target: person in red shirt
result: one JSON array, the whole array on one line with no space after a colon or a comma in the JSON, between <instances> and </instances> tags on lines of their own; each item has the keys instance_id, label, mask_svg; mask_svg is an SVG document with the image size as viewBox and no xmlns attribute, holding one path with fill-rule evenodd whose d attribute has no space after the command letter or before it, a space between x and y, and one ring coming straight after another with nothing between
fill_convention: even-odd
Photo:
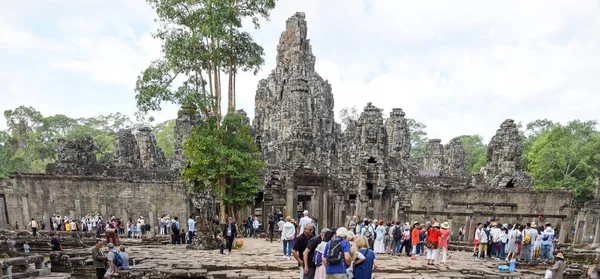
<instances>
[{"instance_id":1,"label":"person in red shirt","mask_svg":"<svg viewBox=\"0 0 600 279\"><path fill-rule=\"evenodd\" d=\"M411 235L412 255L411 260L416 260L416 255L417 245L419 244L420 240L419 235L421 232L421 230L419 228L419 224L418 222L414 222L413 224L413 228L411 234Z\"/></svg>"},{"instance_id":2,"label":"person in red shirt","mask_svg":"<svg viewBox=\"0 0 600 279\"><path fill-rule=\"evenodd\" d=\"M439 263L441 257L441 263L445 265L447 258L448 246L448 242L450 235L449 226L448 222L445 222L441 224L440 236L439 239L438 258L437 256L435 263Z\"/></svg>"},{"instance_id":3,"label":"person in red shirt","mask_svg":"<svg viewBox=\"0 0 600 279\"><path fill-rule=\"evenodd\" d=\"M428 265L434 265L434 262L436 258L437 253L437 249L439 245L440 233L440 226L437 222L433 224L433 225L427 232L427 255Z\"/></svg>"}]
</instances>

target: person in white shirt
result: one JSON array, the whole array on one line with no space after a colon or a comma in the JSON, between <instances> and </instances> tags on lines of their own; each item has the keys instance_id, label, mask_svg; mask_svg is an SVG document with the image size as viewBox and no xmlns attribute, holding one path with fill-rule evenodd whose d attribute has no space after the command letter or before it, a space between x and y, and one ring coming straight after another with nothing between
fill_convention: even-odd
<instances>
[{"instance_id":1,"label":"person in white shirt","mask_svg":"<svg viewBox=\"0 0 600 279\"><path fill-rule=\"evenodd\" d=\"M303 232L304 231L304 227L308 224L310 224L312 223L312 219L308 216L309 214L308 210L304 210L303 213L304 217L301 218L298 225L299 225L300 229L299 232Z\"/></svg>"},{"instance_id":2,"label":"person in white shirt","mask_svg":"<svg viewBox=\"0 0 600 279\"><path fill-rule=\"evenodd\" d=\"M281 218L277 224L278 228L278 241L282 241L281 240L282 235L283 227L285 223L282 218Z\"/></svg>"},{"instance_id":3,"label":"person in white shirt","mask_svg":"<svg viewBox=\"0 0 600 279\"><path fill-rule=\"evenodd\" d=\"M501 230L496 222L495 222L493 223L492 224L492 229L490 230L490 234L492 238L491 249L491 253L490 257L495 257L499 258L500 252L499 254L500 238L500 234Z\"/></svg>"},{"instance_id":4,"label":"person in white shirt","mask_svg":"<svg viewBox=\"0 0 600 279\"><path fill-rule=\"evenodd\" d=\"M188 221L188 243L192 243L191 242L195 234L195 223L196 223L194 219L193 219L191 215L190 214Z\"/></svg>"}]
</instances>

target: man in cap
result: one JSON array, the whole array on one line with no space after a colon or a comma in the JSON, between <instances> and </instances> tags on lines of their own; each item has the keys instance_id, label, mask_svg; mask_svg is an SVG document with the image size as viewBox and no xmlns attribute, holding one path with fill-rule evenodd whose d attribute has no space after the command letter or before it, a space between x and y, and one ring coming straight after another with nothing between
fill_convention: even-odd
<instances>
[{"instance_id":1,"label":"man in cap","mask_svg":"<svg viewBox=\"0 0 600 279\"><path fill-rule=\"evenodd\" d=\"M300 230L298 231L303 232L305 227L305 226L312 223L312 219L309 217L309 213L308 210L304 210L303 213L303 217L300 219L299 224Z\"/></svg>"},{"instance_id":2,"label":"man in cap","mask_svg":"<svg viewBox=\"0 0 600 279\"><path fill-rule=\"evenodd\" d=\"M314 253L317 247L324 239L326 233L331 230L324 228L318 237L316 236L311 239L303 253L304 265L304 279L313 279L315 276L315 272L318 264L314 260Z\"/></svg>"},{"instance_id":3,"label":"man in cap","mask_svg":"<svg viewBox=\"0 0 600 279\"><path fill-rule=\"evenodd\" d=\"M115 254L119 253L115 250L115 245L111 242L107 244L109 251L107 257L106 256L109 266L109 267L104 276L104 278L109 278L114 275L115 271L118 267L115 262Z\"/></svg>"}]
</instances>

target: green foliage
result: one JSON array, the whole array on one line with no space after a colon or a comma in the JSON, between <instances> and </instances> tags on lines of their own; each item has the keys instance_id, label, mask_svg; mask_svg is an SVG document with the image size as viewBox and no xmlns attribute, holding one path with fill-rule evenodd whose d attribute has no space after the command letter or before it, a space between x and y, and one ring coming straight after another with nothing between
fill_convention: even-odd
<instances>
[{"instance_id":1,"label":"green foliage","mask_svg":"<svg viewBox=\"0 0 600 279\"><path fill-rule=\"evenodd\" d=\"M26 148L26 143L28 138L28 134L36 130L42 123L42 116L40 112L31 107L20 106L14 110L8 110L3 113L6 119L8 128L14 141L17 148Z\"/></svg>"},{"instance_id":2,"label":"green foliage","mask_svg":"<svg viewBox=\"0 0 600 279\"><path fill-rule=\"evenodd\" d=\"M242 31L242 22L246 19L251 19L257 29L259 17L268 18L270 10L276 5L274 0L241 1L237 0L222 1L210 0L146 0L158 14L159 29L153 36L161 40L163 57L154 61L138 78L136 84L136 97L138 109L143 114L153 110L160 110L162 101L199 109L207 119L213 115L221 120L221 73L228 75L230 104L234 104L235 76L238 70L257 72L264 63L262 47L253 41L249 33ZM179 84L173 84L176 78L184 81Z\"/></svg>"},{"instance_id":3,"label":"green foliage","mask_svg":"<svg viewBox=\"0 0 600 279\"><path fill-rule=\"evenodd\" d=\"M174 147L174 135L176 120L173 119L159 124L154 127L154 131L156 135L157 139L157 144L162 150L166 158L172 158L175 156Z\"/></svg>"},{"instance_id":4,"label":"green foliage","mask_svg":"<svg viewBox=\"0 0 600 279\"><path fill-rule=\"evenodd\" d=\"M410 157L413 162L416 162L421 156L425 150L427 146L428 142L427 132L424 130L428 127L421 122L413 119L407 118L407 126L409 127L409 131L411 136L411 152Z\"/></svg>"},{"instance_id":5,"label":"green foliage","mask_svg":"<svg viewBox=\"0 0 600 279\"><path fill-rule=\"evenodd\" d=\"M184 144L184 151L186 155L186 167L183 171L183 181L192 184L194 191L209 189L219 193L225 204L234 204L238 206L248 206L252 204L259 189L258 173L262 167L262 162L259 157L259 151L250 133L250 126L243 114L228 113L223 120L222 128L219 128L213 117L208 121L201 121Z\"/></svg>"},{"instance_id":6,"label":"green foliage","mask_svg":"<svg viewBox=\"0 0 600 279\"><path fill-rule=\"evenodd\" d=\"M521 166L523 170L528 170L529 159L528 157L531 150L535 141L542 135L546 133L553 127L560 125L547 119L538 119L527 124L524 130L520 122L519 125L520 135L521 135L523 142L521 162Z\"/></svg>"},{"instance_id":7,"label":"green foliage","mask_svg":"<svg viewBox=\"0 0 600 279\"><path fill-rule=\"evenodd\" d=\"M594 186L597 181L600 170L600 134L596 129L597 122L575 120L569 122L565 125L556 124L546 125L538 133L528 154L528 161L527 170L535 179L536 188L540 189L563 188L573 189L576 203L582 205L593 198Z\"/></svg>"},{"instance_id":8,"label":"green foliage","mask_svg":"<svg viewBox=\"0 0 600 279\"><path fill-rule=\"evenodd\" d=\"M461 140L465 149L466 157L467 170L471 173L477 173L485 166L487 158L487 145L483 143L483 137L479 135L463 135L459 137Z\"/></svg>"},{"instance_id":9,"label":"green foliage","mask_svg":"<svg viewBox=\"0 0 600 279\"><path fill-rule=\"evenodd\" d=\"M70 141L82 140L92 136L95 144L97 160L101 162L109 162L113 159L115 134L118 130L131 127L132 123L126 115L119 113L114 113L104 116L74 119L62 114L45 117L33 108L21 106L14 110L7 110L4 114L7 119L8 131L0 131L0 177L5 177L11 172L26 172L33 173L44 172L47 164L55 161L57 156L56 151L57 140L63 138Z\"/></svg>"}]
</instances>

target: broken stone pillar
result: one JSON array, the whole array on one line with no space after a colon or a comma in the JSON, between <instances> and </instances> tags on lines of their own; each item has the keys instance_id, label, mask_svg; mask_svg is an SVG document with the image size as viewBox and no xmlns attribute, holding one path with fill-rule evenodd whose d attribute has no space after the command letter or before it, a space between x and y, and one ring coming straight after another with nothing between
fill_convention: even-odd
<instances>
[{"instance_id":1,"label":"broken stone pillar","mask_svg":"<svg viewBox=\"0 0 600 279\"><path fill-rule=\"evenodd\" d=\"M184 165L184 150L183 148L185 141L191 133L192 128L196 126L197 122L201 120L202 118L198 111L194 108L190 107L182 107L178 112L176 122L174 129L174 149L175 157L173 162L171 168L178 171L182 169Z\"/></svg>"},{"instance_id":2,"label":"broken stone pillar","mask_svg":"<svg viewBox=\"0 0 600 279\"><path fill-rule=\"evenodd\" d=\"M141 167L142 165L140 158L140 151L137 142L136 138L130 130L123 129L118 131L115 142L115 153L117 161L116 164L117 167L129 169L136 169Z\"/></svg>"},{"instance_id":3,"label":"broken stone pillar","mask_svg":"<svg viewBox=\"0 0 600 279\"><path fill-rule=\"evenodd\" d=\"M420 170L427 171L432 171L441 173L444 167L444 155L443 146L440 139L430 139L426 148L424 152L421 156L419 160Z\"/></svg>"},{"instance_id":4,"label":"broken stone pillar","mask_svg":"<svg viewBox=\"0 0 600 279\"><path fill-rule=\"evenodd\" d=\"M152 132L151 127L140 127L136 136L136 138L140 153L141 166L144 168L162 168L166 166L166 160L165 156L163 152L157 144L156 136Z\"/></svg>"},{"instance_id":5,"label":"broken stone pillar","mask_svg":"<svg viewBox=\"0 0 600 279\"><path fill-rule=\"evenodd\" d=\"M465 149L460 138L456 137L451 140L444 148L443 167L442 174L446 176L457 177L465 177L468 175Z\"/></svg>"},{"instance_id":6,"label":"broken stone pillar","mask_svg":"<svg viewBox=\"0 0 600 279\"><path fill-rule=\"evenodd\" d=\"M512 119L507 119L501 125L496 134L490 141L488 145L488 155L486 165L484 171L484 179L486 184L490 187L508 187L533 188L533 177L521 171L522 141L517 126Z\"/></svg>"}]
</instances>

